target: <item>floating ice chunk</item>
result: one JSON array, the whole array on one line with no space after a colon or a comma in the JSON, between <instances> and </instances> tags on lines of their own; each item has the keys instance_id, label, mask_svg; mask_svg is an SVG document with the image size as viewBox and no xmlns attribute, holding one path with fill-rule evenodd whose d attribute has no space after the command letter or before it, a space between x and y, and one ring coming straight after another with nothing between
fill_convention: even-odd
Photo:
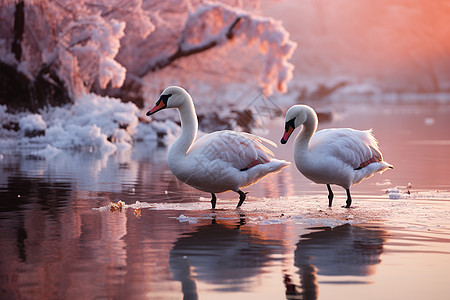
<instances>
[{"instance_id":1,"label":"floating ice chunk","mask_svg":"<svg viewBox=\"0 0 450 300\"><path fill-rule=\"evenodd\" d=\"M50 158L55 156L62 152L62 150L58 148L54 147L50 145L47 145L46 148L45 148L41 150L33 151L31 154L38 157Z\"/></svg>"},{"instance_id":2,"label":"floating ice chunk","mask_svg":"<svg viewBox=\"0 0 450 300\"><path fill-rule=\"evenodd\" d=\"M415 191L409 190L412 188L412 184L408 183L407 187L403 186L397 186L391 189L385 190L390 199L450 199L450 194L448 191L440 190L431 191L429 190L423 191L417 190L413 190Z\"/></svg>"},{"instance_id":3,"label":"floating ice chunk","mask_svg":"<svg viewBox=\"0 0 450 300\"><path fill-rule=\"evenodd\" d=\"M137 201L135 203L127 205L124 201L120 200L116 203L112 202L108 205L102 207L96 208L92 208L93 210L97 210L101 212L108 211L116 212L117 211L121 211L119 212L125 211L129 208L131 208L137 210L145 208L154 208L155 205L147 202L143 202Z\"/></svg>"},{"instance_id":4,"label":"floating ice chunk","mask_svg":"<svg viewBox=\"0 0 450 300\"><path fill-rule=\"evenodd\" d=\"M387 192L389 196L390 199L396 199L405 198L402 196L403 194L399 189L398 187L393 187L395 188L389 189L388 188Z\"/></svg>"},{"instance_id":5,"label":"floating ice chunk","mask_svg":"<svg viewBox=\"0 0 450 300\"><path fill-rule=\"evenodd\" d=\"M424 119L424 121L425 125L430 126L434 125L435 123L435 119L431 117L428 117Z\"/></svg>"},{"instance_id":6,"label":"floating ice chunk","mask_svg":"<svg viewBox=\"0 0 450 300\"><path fill-rule=\"evenodd\" d=\"M105 206L97 208L92 208L92 210L96 210L100 212L103 212L110 211L110 205Z\"/></svg>"},{"instance_id":7,"label":"floating ice chunk","mask_svg":"<svg viewBox=\"0 0 450 300\"><path fill-rule=\"evenodd\" d=\"M385 179L381 182L376 182L376 185L379 186L387 186L392 184L390 180L389 179Z\"/></svg>"},{"instance_id":8,"label":"floating ice chunk","mask_svg":"<svg viewBox=\"0 0 450 300\"><path fill-rule=\"evenodd\" d=\"M150 208L154 208L155 205L147 202L144 202L136 201L134 204L126 205L126 208L131 207L129 208L137 209Z\"/></svg>"},{"instance_id":9,"label":"floating ice chunk","mask_svg":"<svg viewBox=\"0 0 450 300\"><path fill-rule=\"evenodd\" d=\"M180 214L178 218L177 216L177 220L182 223L187 222L190 224L194 224L198 223L198 219L194 217L190 217L183 215L185 214Z\"/></svg>"}]
</instances>

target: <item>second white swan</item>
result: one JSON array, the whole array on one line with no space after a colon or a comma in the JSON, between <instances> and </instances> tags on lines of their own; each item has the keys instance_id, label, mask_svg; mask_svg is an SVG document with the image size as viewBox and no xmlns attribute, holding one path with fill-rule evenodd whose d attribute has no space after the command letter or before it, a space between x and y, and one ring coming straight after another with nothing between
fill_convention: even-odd
<instances>
[{"instance_id":1,"label":"second white swan","mask_svg":"<svg viewBox=\"0 0 450 300\"><path fill-rule=\"evenodd\" d=\"M213 210L216 205L216 194L231 190L239 193L239 201L237 207L241 206L247 195L240 189L253 184L270 173L277 172L290 164L289 162L272 158L273 153L261 143L265 142L277 147L273 142L251 134L226 130L214 132L203 136L194 143L197 134L198 122L192 98L182 87L172 86L164 90L156 104L147 114L149 116L165 108L177 108L181 119L181 134L172 145L168 152L168 165L173 174L181 181L197 189L211 193L211 202Z\"/></svg>"},{"instance_id":2,"label":"second white swan","mask_svg":"<svg viewBox=\"0 0 450 300\"><path fill-rule=\"evenodd\" d=\"M299 171L306 177L316 183L327 185L329 203L331 207L334 195L329 184L339 185L344 188L347 194L346 207L350 208L352 201L350 190L350 186L360 182L377 172L381 172L394 166L384 161L375 138L370 130L362 131L348 128L326 129L316 132L318 121L317 115L313 109L306 105L294 105L287 111L285 119L285 131L280 143L285 144L295 129L303 124L302 129L295 140L294 147L294 160Z\"/></svg>"}]
</instances>

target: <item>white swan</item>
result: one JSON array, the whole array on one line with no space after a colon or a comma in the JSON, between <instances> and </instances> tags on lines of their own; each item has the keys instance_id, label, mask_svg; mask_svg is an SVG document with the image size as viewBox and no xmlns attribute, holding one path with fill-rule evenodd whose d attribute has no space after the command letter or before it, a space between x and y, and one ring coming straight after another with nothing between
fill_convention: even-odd
<instances>
[{"instance_id":1,"label":"white swan","mask_svg":"<svg viewBox=\"0 0 450 300\"><path fill-rule=\"evenodd\" d=\"M316 132L318 121L315 111L307 105L294 105L287 111L285 121L285 131L280 143L285 144L294 130L301 125L303 126L294 143L294 160L299 171L306 177L316 183L327 185L328 191L329 206L332 206L333 194L330 184L338 185L346 189L347 195L346 207L349 208L351 204L350 186L359 182L371 176L376 172L381 172L394 166L384 161L376 140L371 130L361 131L348 128L326 129Z\"/></svg>"},{"instance_id":2,"label":"white swan","mask_svg":"<svg viewBox=\"0 0 450 300\"><path fill-rule=\"evenodd\" d=\"M197 189L211 193L211 203L214 210L216 203L216 194L231 190L237 192L240 200L237 207L241 206L247 194L241 191L241 187L245 187L253 184L270 173L279 171L291 163L271 158L274 154L261 143L266 142L276 147L273 142L254 135L226 130L214 132L203 136L194 143L197 134L198 122L192 98L182 87L172 86L164 90L156 104L151 110L147 112L147 117L165 108L178 108L181 120L181 133L168 151L168 165L173 174L181 181Z\"/></svg>"}]
</instances>

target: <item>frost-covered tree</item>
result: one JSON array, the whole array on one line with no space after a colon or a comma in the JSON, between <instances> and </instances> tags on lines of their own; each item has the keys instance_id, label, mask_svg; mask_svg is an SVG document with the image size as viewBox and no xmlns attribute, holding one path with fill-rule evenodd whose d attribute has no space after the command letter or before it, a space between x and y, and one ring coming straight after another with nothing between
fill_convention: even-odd
<instances>
[{"instance_id":1,"label":"frost-covered tree","mask_svg":"<svg viewBox=\"0 0 450 300\"><path fill-rule=\"evenodd\" d=\"M28 86L35 94L31 93L30 98L35 98L39 91L54 94L54 90L65 89L60 96L74 99L86 92L114 93L125 98L134 93L140 94L144 76L154 89L160 89L168 84L199 85L203 82L211 83L211 78L221 79L221 83L243 82L258 86L269 94L276 90L284 92L288 81L292 78L293 66L289 62L296 45L279 21L258 15L258 2L233 0L215 2L190 0L97 0L11 1L3 0L0 4L0 59L2 75L16 69L20 75L15 84L28 81ZM0 99L2 104L8 100ZM30 99L30 103L37 100Z\"/></svg>"}]
</instances>

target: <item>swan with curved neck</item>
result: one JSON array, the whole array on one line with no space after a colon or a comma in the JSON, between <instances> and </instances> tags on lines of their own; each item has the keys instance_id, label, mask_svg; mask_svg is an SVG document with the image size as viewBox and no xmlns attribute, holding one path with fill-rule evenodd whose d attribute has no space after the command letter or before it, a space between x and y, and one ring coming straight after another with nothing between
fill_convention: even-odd
<instances>
[{"instance_id":1,"label":"swan with curved neck","mask_svg":"<svg viewBox=\"0 0 450 300\"><path fill-rule=\"evenodd\" d=\"M316 183L327 185L329 203L331 207L334 195L331 189L331 184L338 185L344 188L347 194L346 207L350 208L352 201L350 190L351 185L356 184L378 172L382 172L389 168L394 168L391 164L384 161L376 140L371 130L361 131L348 128L326 129L316 132L318 121L317 115L313 109L306 105L294 105L287 111L285 121L285 131L280 143L285 144L295 129L299 126L303 126L294 143L294 160L299 171L306 177Z\"/></svg>"},{"instance_id":2,"label":"swan with curved neck","mask_svg":"<svg viewBox=\"0 0 450 300\"><path fill-rule=\"evenodd\" d=\"M267 175L278 171L291 164L285 161L274 159L271 151L263 145L263 141L276 146L273 142L251 134L226 130L214 132L206 135L195 141L198 128L198 122L192 98L182 87L172 86L164 90L156 104L147 114L149 116L165 108L177 108L181 119L181 133L168 151L168 165L173 174L181 181L197 189L211 193L211 202L213 210L216 205L216 193L233 190L239 194L239 202L237 207L241 206L247 195L240 189L253 184Z\"/></svg>"}]
</instances>

